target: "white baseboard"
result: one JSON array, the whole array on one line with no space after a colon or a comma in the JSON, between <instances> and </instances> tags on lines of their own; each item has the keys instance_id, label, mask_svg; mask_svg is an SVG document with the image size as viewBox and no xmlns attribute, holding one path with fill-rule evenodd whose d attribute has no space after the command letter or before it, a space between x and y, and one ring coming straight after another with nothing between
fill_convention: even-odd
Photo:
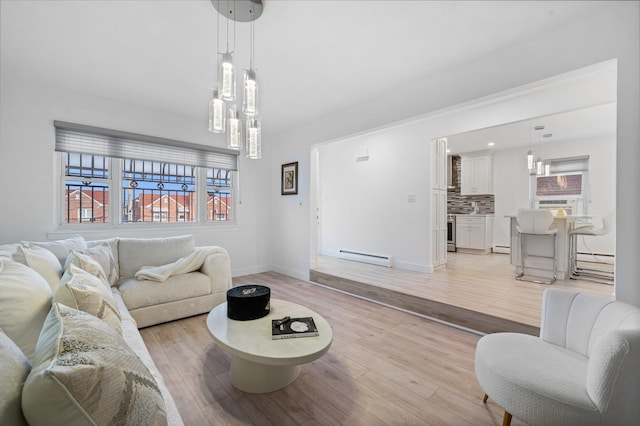
<instances>
[{"instance_id":1,"label":"white baseboard","mask_svg":"<svg viewBox=\"0 0 640 426\"><path fill-rule=\"evenodd\" d=\"M510 247L506 246L495 246L494 245L493 250L494 253L509 254L511 253Z\"/></svg>"}]
</instances>

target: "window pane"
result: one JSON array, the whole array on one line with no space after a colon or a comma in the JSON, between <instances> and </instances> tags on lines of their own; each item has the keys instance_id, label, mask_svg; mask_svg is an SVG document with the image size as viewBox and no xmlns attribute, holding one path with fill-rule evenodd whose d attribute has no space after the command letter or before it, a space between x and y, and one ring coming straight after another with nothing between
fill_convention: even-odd
<instances>
[{"instance_id":1,"label":"window pane","mask_svg":"<svg viewBox=\"0 0 640 426\"><path fill-rule=\"evenodd\" d=\"M560 174L555 176L541 176L536 178L536 193L537 197L554 196L581 195L582 191L582 174Z\"/></svg>"},{"instance_id":2,"label":"window pane","mask_svg":"<svg viewBox=\"0 0 640 426\"><path fill-rule=\"evenodd\" d=\"M66 157L65 172L65 176L107 179L109 178L108 165L107 158L99 155L92 155L76 153L65 153Z\"/></svg>"},{"instance_id":3,"label":"window pane","mask_svg":"<svg viewBox=\"0 0 640 426\"><path fill-rule=\"evenodd\" d=\"M122 181L122 223L141 222L196 222L196 168L192 166L128 159L124 159Z\"/></svg>"},{"instance_id":4,"label":"window pane","mask_svg":"<svg viewBox=\"0 0 640 426\"><path fill-rule=\"evenodd\" d=\"M109 220L108 214L109 208L109 198L108 183L96 182L65 180L65 223L107 223Z\"/></svg>"},{"instance_id":5,"label":"window pane","mask_svg":"<svg viewBox=\"0 0 640 426\"><path fill-rule=\"evenodd\" d=\"M65 212L64 223L106 223L110 220L108 216L109 208L109 185L104 180L109 178L108 159L103 156L74 153L65 153Z\"/></svg>"},{"instance_id":6,"label":"window pane","mask_svg":"<svg viewBox=\"0 0 640 426\"><path fill-rule=\"evenodd\" d=\"M207 221L232 221L231 213L232 203L232 171L226 169L208 168L207 171Z\"/></svg>"}]
</instances>

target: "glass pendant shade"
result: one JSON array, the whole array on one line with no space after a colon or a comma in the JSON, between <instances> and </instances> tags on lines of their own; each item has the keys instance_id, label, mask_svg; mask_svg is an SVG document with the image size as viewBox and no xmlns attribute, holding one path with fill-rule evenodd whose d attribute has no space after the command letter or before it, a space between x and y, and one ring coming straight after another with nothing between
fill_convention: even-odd
<instances>
[{"instance_id":1,"label":"glass pendant shade","mask_svg":"<svg viewBox=\"0 0 640 426\"><path fill-rule=\"evenodd\" d=\"M550 162L548 161L546 161L544 167L544 172L545 176L549 176L550 174Z\"/></svg>"},{"instance_id":2,"label":"glass pendant shade","mask_svg":"<svg viewBox=\"0 0 640 426\"><path fill-rule=\"evenodd\" d=\"M231 53L226 53L221 55L219 62L219 70L218 74L219 78L218 84L218 88L222 99L226 101L234 101L236 98L236 80L235 69L233 63L233 58Z\"/></svg>"},{"instance_id":3,"label":"glass pendant shade","mask_svg":"<svg viewBox=\"0 0 640 426\"><path fill-rule=\"evenodd\" d=\"M228 124L227 141L227 145L229 149L240 150L241 136L241 126L240 121L237 110L234 104L229 110Z\"/></svg>"},{"instance_id":4,"label":"glass pendant shade","mask_svg":"<svg viewBox=\"0 0 640 426\"><path fill-rule=\"evenodd\" d=\"M209 131L216 133L225 133L226 109L224 101L220 99L218 95L218 91L214 91L213 99L210 101L209 110Z\"/></svg>"},{"instance_id":5,"label":"glass pendant shade","mask_svg":"<svg viewBox=\"0 0 640 426\"><path fill-rule=\"evenodd\" d=\"M534 169L534 159L533 154L531 150L529 150L527 154L527 168L530 172L531 171Z\"/></svg>"},{"instance_id":6,"label":"glass pendant shade","mask_svg":"<svg viewBox=\"0 0 640 426\"><path fill-rule=\"evenodd\" d=\"M261 159L261 134L260 119L256 116L252 117L247 117L246 122L246 130L245 134L246 140L246 157L252 159Z\"/></svg>"},{"instance_id":7,"label":"glass pendant shade","mask_svg":"<svg viewBox=\"0 0 640 426\"><path fill-rule=\"evenodd\" d=\"M245 115L252 116L259 114L258 105L258 86L255 71L251 69L249 70L245 70L244 77L244 89L242 110Z\"/></svg>"},{"instance_id":8,"label":"glass pendant shade","mask_svg":"<svg viewBox=\"0 0 640 426\"><path fill-rule=\"evenodd\" d=\"M542 175L543 173L543 161L539 159L536 164L536 174L538 175Z\"/></svg>"}]
</instances>

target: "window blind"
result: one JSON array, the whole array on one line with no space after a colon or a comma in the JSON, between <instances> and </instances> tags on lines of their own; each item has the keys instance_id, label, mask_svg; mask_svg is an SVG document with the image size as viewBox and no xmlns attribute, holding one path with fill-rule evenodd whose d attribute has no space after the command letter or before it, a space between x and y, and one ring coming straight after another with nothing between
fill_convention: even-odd
<instances>
[{"instance_id":1,"label":"window blind","mask_svg":"<svg viewBox=\"0 0 640 426\"><path fill-rule=\"evenodd\" d=\"M114 130L58 121L54 121L56 133L55 151L93 154L116 158L125 158L182 164L196 166L237 170L238 151L215 147Z\"/></svg>"},{"instance_id":2,"label":"window blind","mask_svg":"<svg viewBox=\"0 0 640 426\"><path fill-rule=\"evenodd\" d=\"M550 161L550 173L568 173L575 172L588 171L589 156L568 157L566 158L552 159Z\"/></svg>"}]
</instances>

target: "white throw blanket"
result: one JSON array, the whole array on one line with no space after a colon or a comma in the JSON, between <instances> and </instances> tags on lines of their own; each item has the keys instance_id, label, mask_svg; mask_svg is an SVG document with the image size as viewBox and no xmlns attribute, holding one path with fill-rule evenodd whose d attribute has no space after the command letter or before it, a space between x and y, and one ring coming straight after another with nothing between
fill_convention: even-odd
<instances>
[{"instance_id":1,"label":"white throw blanket","mask_svg":"<svg viewBox=\"0 0 640 426\"><path fill-rule=\"evenodd\" d=\"M225 250L220 247L213 246L209 247L200 247L195 249L193 253L174 262L166 265L152 267L150 266L143 266L135 275L136 279L141 280L148 280L162 282L166 281L169 277L199 270L208 256L217 253L221 253Z\"/></svg>"}]
</instances>

